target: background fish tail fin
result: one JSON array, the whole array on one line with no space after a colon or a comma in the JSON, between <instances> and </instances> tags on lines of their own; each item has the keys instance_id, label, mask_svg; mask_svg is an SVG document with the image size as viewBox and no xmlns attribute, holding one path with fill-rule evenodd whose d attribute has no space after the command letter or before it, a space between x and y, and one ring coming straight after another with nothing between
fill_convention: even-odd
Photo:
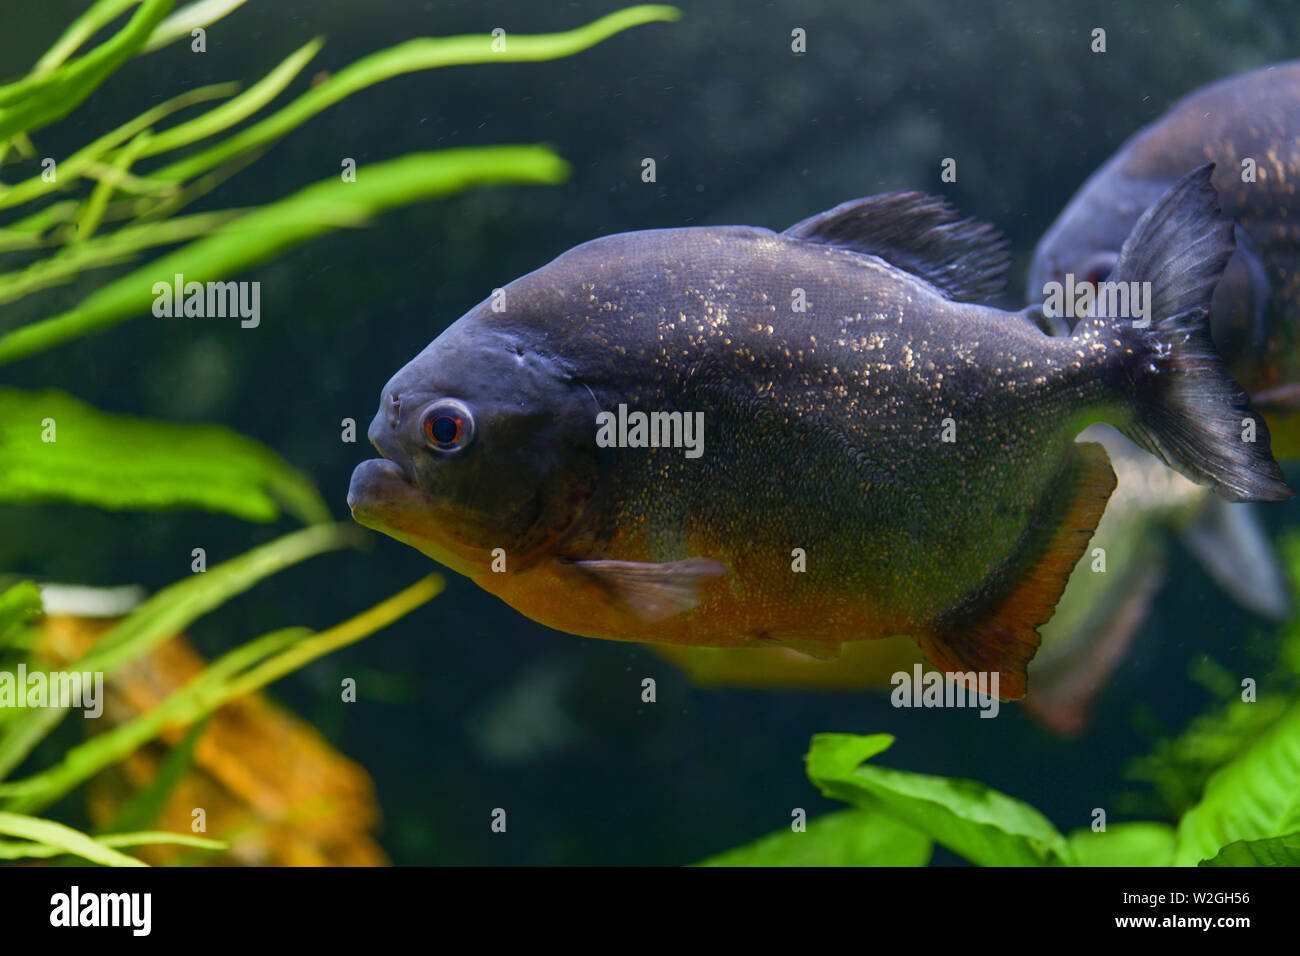
<instances>
[{"instance_id":1,"label":"background fish tail fin","mask_svg":"<svg viewBox=\"0 0 1300 956\"><path fill-rule=\"evenodd\" d=\"M1110 303L1098 294L1098 315L1080 324L1074 337L1102 332L1117 337L1126 375L1136 391L1137 411L1133 421L1123 430L1132 440L1192 480L1212 487L1227 500L1282 500L1292 495L1271 452L1268 428L1236 381L1230 376L1211 339L1208 315L1213 292L1234 249L1234 225L1219 210L1217 194L1210 181L1212 163L1188 173L1142 216L1126 240L1109 283L1149 283L1146 315L1138 322L1135 316L1106 315Z\"/></svg>"},{"instance_id":2,"label":"background fish tail fin","mask_svg":"<svg viewBox=\"0 0 1300 956\"><path fill-rule=\"evenodd\" d=\"M1060 635L1076 645L1055 659L1035 663L1033 687L1023 702L1028 715L1054 734L1067 737L1081 733L1090 723L1094 703L1126 655L1147 615L1165 573L1164 561L1158 560L1154 564L1141 567L1122 584L1122 596L1108 612L1080 635Z\"/></svg>"},{"instance_id":3,"label":"background fish tail fin","mask_svg":"<svg viewBox=\"0 0 1300 956\"><path fill-rule=\"evenodd\" d=\"M1071 449L1058 481L1031 522L1027 538L995 577L996 583L969 596L960 606L917 636L918 643L931 664L947 672L999 672L999 696L1006 700L1023 697L1027 689L1027 666L1039 647L1038 628L1050 618L1071 574L1091 539L1117 481L1104 449L1096 443L1076 443Z\"/></svg>"}]
</instances>

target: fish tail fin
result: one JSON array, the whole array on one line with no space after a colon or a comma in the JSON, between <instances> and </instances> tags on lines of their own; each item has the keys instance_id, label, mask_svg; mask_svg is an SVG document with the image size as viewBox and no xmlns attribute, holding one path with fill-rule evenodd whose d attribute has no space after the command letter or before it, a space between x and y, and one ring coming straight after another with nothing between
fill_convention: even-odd
<instances>
[{"instance_id":1,"label":"fish tail fin","mask_svg":"<svg viewBox=\"0 0 1300 956\"><path fill-rule=\"evenodd\" d=\"M1268 428L1225 366L1210 337L1209 312L1212 295L1234 248L1234 224L1220 212L1211 178L1213 163L1189 172L1140 218L1127 239L1108 282L1117 291L1136 282L1148 289L1146 314L1138 320L1113 314L1117 300L1098 293L1094 316L1077 326L1073 338L1101 337L1117 342L1122 371L1118 375L1136 401L1136 414L1121 430L1138 444L1195 482L1211 487L1228 500L1282 500L1292 495L1271 452Z\"/></svg>"}]
</instances>

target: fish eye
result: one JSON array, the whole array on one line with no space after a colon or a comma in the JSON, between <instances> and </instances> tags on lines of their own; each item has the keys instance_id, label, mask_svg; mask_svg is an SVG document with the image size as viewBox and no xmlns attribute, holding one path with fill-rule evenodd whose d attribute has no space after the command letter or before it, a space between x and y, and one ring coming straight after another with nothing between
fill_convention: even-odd
<instances>
[{"instance_id":1,"label":"fish eye","mask_svg":"<svg viewBox=\"0 0 1300 956\"><path fill-rule=\"evenodd\" d=\"M423 424L424 435L430 447L439 452L448 453L457 452L469 445L474 435L474 418L468 407L463 403L454 399L444 399L435 403L424 413Z\"/></svg>"}]
</instances>

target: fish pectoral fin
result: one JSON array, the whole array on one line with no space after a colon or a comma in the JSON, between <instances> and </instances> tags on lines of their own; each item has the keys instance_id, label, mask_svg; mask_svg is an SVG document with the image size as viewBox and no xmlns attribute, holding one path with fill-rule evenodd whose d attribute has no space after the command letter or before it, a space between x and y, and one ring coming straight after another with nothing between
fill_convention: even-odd
<instances>
[{"instance_id":1,"label":"fish pectoral fin","mask_svg":"<svg viewBox=\"0 0 1300 956\"><path fill-rule=\"evenodd\" d=\"M790 238L843 248L862 254L872 255L931 283L947 297L959 301L983 301L1001 293L1010 256L1006 242L992 225L963 218L942 198L912 191L896 191L847 202L789 227L781 234Z\"/></svg>"},{"instance_id":2,"label":"fish pectoral fin","mask_svg":"<svg viewBox=\"0 0 1300 956\"><path fill-rule=\"evenodd\" d=\"M699 605L701 587L705 582L726 575L728 567L715 559L691 558L669 563L650 563L609 560L578 560L560 559L562 563L591 578L629 608L646 623L653 623L693 609Z\"/></svg>"},{"instance_id":3,"label":"fish pectoral fin","mask_svg":"<svg viewBox=\"0 0 1300 956\"><path fill-rule=\"evenodd\" d=\"M998 672L998 696L1003 700L1021 699L1027 690L1027 665L1041 643L1037 628L1049 620L1075 566L1085 552L1117 481L1104 449L1096 443L1081 442L1073 445L1057 482L1052 483L1052 493L1030 521L1031 534L998 572L998 583L980 589L955 610L914 635L929 663L945 672Z\"/></svg>"}]
</instances>

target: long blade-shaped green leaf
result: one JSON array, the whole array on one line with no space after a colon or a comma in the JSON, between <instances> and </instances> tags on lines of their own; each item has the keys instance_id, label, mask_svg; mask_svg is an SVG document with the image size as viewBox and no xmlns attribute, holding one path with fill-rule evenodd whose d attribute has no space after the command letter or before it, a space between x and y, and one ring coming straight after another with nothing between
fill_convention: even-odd
<instances>
[{"instance_id":1,"label":"long blade-shaped green leaf","mask_svg":"<svg viewBox=\"0 0 1300 956\"><path fill-rule=\"evenodd\" d=\"M0 274L0 306L45 289L74 280L86 271L116 265L135 259L142 251L159 246L173 245L207 235L247 212L244 208L170 218L162 221L122 227L112 232L74 243L20 270Z\"/></svg>"},{"instance_id":2,"label":"long blade-shaped green leaf","mask_svg":"<svg viewBox=\"0 0 1300 956\"><path fill-rule=\"evenodd\" d=\"M7 806L14 811L33 812L50 804L99 771L125 757L159 734L167 724L184 725L208 715L230 700L255 691L314 660L373 633L437 596L445 585L440 575L430 575L367 611L316 635L297 628L266 635L227 653L152 710L70 749L59 764L30 778L12 783L0 783L0 795L11 798Z\"/></svg>"},{"instance_id":3,"label":"long blade-shaped green leaf","mask_svg":"<svg viewBox=\"0 0 1300 956\"><path fill-rule=\"evenodd\" d=\"M56 42L41 58L29 75L35 79L47 74L62 64L97 32L134 5L138 4L140 0L99 0L72 22Z\"/></svg>"},{"instance_id":4,"label":"long blade-shaped green leaf","mask_svg":"<svg viewBox=\"0 0 1300 956\"><path fill-rule=\"evenodd\" d=\"M651 22L675 21L680 18L680 10L668 5L640 5L617 11L584 26L568 31L548 34L508 36L499 39L487 33L441 38L417 38L362 58L260 122L199 153L163 167L153 174L162 179L177 181L189 179L248 150L272 142L331 105L360 90L399 75L435 68L476 63L542 61L564 57L583 51L624 30Z\"/></svg>"},{"instance_id":5,"label":"long blade-shaped green leaf","mask_svg":"<svg viewBox=\"0 0 1300 956\"><path fill-rule=\"evenodd\" d=\"M249 117L277 96L318 52L324 41L318 38L311 41L293 53L256 84L230 101L200 116L155 135L143 151L142 156L157 155L197 141L225 130Z\"/></svg>"},{"instance_id":6,"label":"long blade-shaped green leaf","mask_svg":"<svg viewBox=\"0 0 1300 956\"><path fill-rule=\"evenodd\" d=\"M226 849L228 845L222 841L166 831L141 831L126 833L118 833L95 837L92 841L103 847L110 848L149 845L175 845L205 850L218 851ZM64 855L68 852L64 848L46 843L20 842L0 842L0 859L14 860L23 859L46 859Z\"/></svg>"},{"instance_id":7,"label":"long blade-shaped green leaf","mask_svg":"<svg viewBox=\"0 0 1300 956\"><path fill-rule=\"evenodd\" d=\"M25 203L52 191L65 190L78 183L86 169L93 163L100 162L110 150L137 135L171 114L200 103L231 96L238 91L238 83L225 83L201 87L178 95L146 111L130 121L107 133L58 163L56 176L52 179L43 175L37 175L0 191L0 208L7 208ZM36 220L30 218L11 225L9 229L32 229Z\"/></svg>"},{"instance_id":8,"label":"long blade-shaped green leaf","mask_svg":"<svg viewBox=\"0 0 1300 956\"><path fill-rule=\"evenodd\" d=\"M18 837L54 848L106 866L144 867L146 863L116 851L81 832L53 821L7 812L0 812L0 834Z\"/></svg>"},{"instance_id":9,"label":"long blade-shaped green leaf","mask_svg":"<svg viewBox=\"0 0 1300 956\"><path fill-rule=\"evenodd\" d=\"M60 66L36 80L21 80L0 88L0 143L20 133L27 133L62 118L73 110L144 44L154 29L165 17L172 5L172 0L144 0L140 9L116 35L80 59Z\"/></svg>"},{"instance_id":10,"label":"long blade-shaped green leaf","mask_svg":"<svg viewBox=\"0 0 1300 956\"><path fill-rule=\"evenodd\" d=\"M226 16L244 4L247 0L197 0L167 17L153 32L141 50L144 54L166 46L179 39L191 37L193 30L197 28L205 28Z\"/></svg>"},{"instance_id":11,"label":"long blade-shaped green leaf","mask_svg":"<svg viewBox=\"0 0 1300 956\"><path fill-rule=\"evenodd\" d=\"M150 312L155 298L154 284L182 273L187 281L207 282L225 278L311 238L348 226L359 226L385 210L449 194L475 186L510 183L555 184L567 176L568 165L551 150L542 146L497 146L416 154L358 169L356 182L346 183L335 177L308 187L291 196L246 214L211 236L191 243L97 290L70 311L20 328L0 337L0 364L46 349L83 334L111 326L133 316Z\"/></svg>"},{"instance_id":12,"label":"long blade-shaped green leaf","mask_svg":"<svg viewBox=\"0 0 1300 956\"><path fill-rule=\"evenodd\" d=\"M89 655L68 666L79 671L102 671L108 677L116 669L189 626L196 619L274 573L314 555L346 546L358 539L355 525L317 525L283 537L169 586L142 604L104 636ZM7 776L67 713L64 708L49 707L32 710L0 709L0 780Z\"/></svg>"},{"instance_id":13,"label":"long blade-shaped green leaf","mask_svg":"<svg viewBox=\"0 0 1300 956\"><path fill-rule=\"evenodd\" d=\"M173 424L101 412L63 393L51 390L33 393L0 387L0 501L13 503L72 502L112 509L164 509L195 508L226 513L252 521L275 520L282 504L307 524L328 521L331 513L310 479L298 472L263 445L221 426Z\"/></svg>"}]
</instances>

